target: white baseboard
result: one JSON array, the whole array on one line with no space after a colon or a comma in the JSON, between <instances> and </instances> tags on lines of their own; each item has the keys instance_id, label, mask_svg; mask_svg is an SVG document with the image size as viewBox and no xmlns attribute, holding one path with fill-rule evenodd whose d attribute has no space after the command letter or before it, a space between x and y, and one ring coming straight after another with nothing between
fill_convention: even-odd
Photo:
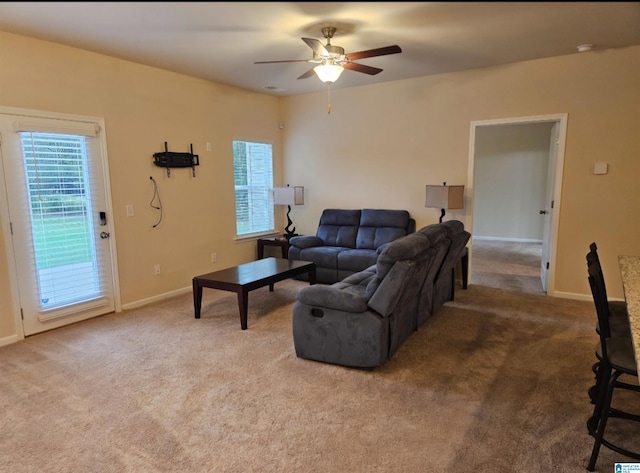
<instances>
[{"instance_id":1,"label":"white baseboard","mask_svg":"<svg viewBox=\"0 0 640 473\"><path fill-rule=\"evenodd\" d=\"M593 298L591 294L584 294L564 292L557 291L550 296L555 297L574 300L585 301L589 301L593 302ZM625 299L611 298L610 296L609 300L610 302L617 301L621 302Z\"/></svg>"},{"instance_id":2,"label":"white baseboard","mask_svg":"<svg viewBox=\"0 0 640 473\"><path fill-rule=\"evenodd\" d=\"M503 237L481 236L476 236L472 236L472 240L485 241L499 241L510 242L533 243L542 243L542 239L534 239L512 238Z\"/></svg>"},{"instance_id":3,"label":"white baseboard","mask_svg":"<svg viewBox=\"0 0 640 473\"><path fill-rule=\"evenodd\" d=\"M23 339L18 336L19 335L13 335L1 338L0 339L0 346L10 345L19 341Z\"/></svg>"},{"instance_id":4,"label":"white baseboard","mask_svg":"<svg viewBox=\"0 0 640 473\"><path fill-rule=\"evenodd\" d=\"M187 286L189 287L182 288L172 291L154 296L129 303L123 304L122 308L123 310L132 309L147 305L151 303L163 300L179 295L192 292L192 286Z\"/></svg>"}]
</instances>

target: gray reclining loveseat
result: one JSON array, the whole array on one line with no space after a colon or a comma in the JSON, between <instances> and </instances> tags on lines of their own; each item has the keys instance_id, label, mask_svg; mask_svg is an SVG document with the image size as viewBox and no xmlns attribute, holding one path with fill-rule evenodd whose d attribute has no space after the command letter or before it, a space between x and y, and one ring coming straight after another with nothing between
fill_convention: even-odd
<instances>
[{"instance_id":1,"label":"gray reclining loveseat","mask_svg":"<svg viewBox=\"0 0 640 473\"><path fill-rule=\"evenodd\" d=\"M463 252L470 235L459 221L448 221L443 223L430 225L386 245L379 254L375 264L332 285L314 285L303 288L298 294L292 313L293 338L296 355L301 358L359 368L373 368L381 365L393 355L407 338L413 333L452 296L453 270Z\"/></svg>"},{"instance_id":2,"label":"gray reclining loveseat","mask_svg":"<svg viewBox=\"0 0 640 473\"><path fill-rule=\"evenodd\" d=\"M305 235L292 237L289 241L289 259L316 262L317 282L331 284L339 281L350 275L363 270L375 264L379 253L384 245L409 234L415 232L415 221L406 210L368 209L325 209L322 213L316 235Z\"/></svg>"}]
</instances>

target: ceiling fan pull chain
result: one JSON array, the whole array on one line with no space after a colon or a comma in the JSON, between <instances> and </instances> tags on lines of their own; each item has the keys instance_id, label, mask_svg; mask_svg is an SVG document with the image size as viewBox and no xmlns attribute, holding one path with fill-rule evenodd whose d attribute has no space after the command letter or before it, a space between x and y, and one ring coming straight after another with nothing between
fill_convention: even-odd
<instances>
[{"instance_id":1,"label":"ceiling fan pull chain","mask_svg":"<svg viewBox=\"0 0 640 473\"><path fill-rule=\"evenodd\" d=\"M328 114L332 113L331 112L331 96L330 92L331 88L331 84L329 82L328 87Z\"/></svg>"}]
</instances>

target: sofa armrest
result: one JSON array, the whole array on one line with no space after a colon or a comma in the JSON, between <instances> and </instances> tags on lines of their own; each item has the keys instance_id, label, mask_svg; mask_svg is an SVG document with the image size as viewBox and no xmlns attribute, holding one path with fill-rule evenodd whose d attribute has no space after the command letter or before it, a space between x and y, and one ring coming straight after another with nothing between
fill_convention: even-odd
<instances>
[{"instance_id":1,"label":"sofa armrest","mask_svg":"<svg viewBox=\"0 0 640 473\"><path fill-rule=\"evenodd\" d=\"M367 299L363 296L343 289L339 289L333 286L314 285L303 288L297 295L297 300L307 305L320 308L324 308L356 313L364 312L368 309L367 304Z\"/></svg>"},{"instance_id":2,"label":"sofa armrest","mask_svg":"<svg viewBox=\"0 0 640 473\"><path fill-rule=\"evenodd\" d=\"M385 248L391 244L391 242L387 242L378 247L376 250L377 255L380 255Z\"/></svg>"},{"instance_id":3,"label":"sofa armrest","mask_svg":"<svg viewBox=\"0 0 640 473\"><path fill-rule=\"evenodd\" d=\"M302 236L297 236L289 238L289 244L297 247L302 249L311 247L322 246L322 241L319 237L312 235L300 235Z\"/></svg>"}]
</instances>

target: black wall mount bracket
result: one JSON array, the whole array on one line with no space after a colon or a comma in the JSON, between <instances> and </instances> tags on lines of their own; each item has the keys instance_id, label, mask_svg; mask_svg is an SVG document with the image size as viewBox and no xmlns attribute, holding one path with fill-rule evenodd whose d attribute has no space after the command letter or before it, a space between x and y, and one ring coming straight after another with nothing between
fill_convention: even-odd
<instances>
[{"instance_id":1,"label":"black wall mount bracket","mask_svg":"<svg viewBox=\"0 0 640 473\"><path fill-rule=\"evenodd\" d=\"M190 145L190 152L186 152L182 153L178 152L169 152L167 142L165 142L165 151L156 153L153 154L154 162L155 166L167 168L167 177L170 177L170 168L176 168L191 167L193 177L195 177L195 166L199 165L199 156L193 153L193 144Z\"/></svg>"}]
</instances>

